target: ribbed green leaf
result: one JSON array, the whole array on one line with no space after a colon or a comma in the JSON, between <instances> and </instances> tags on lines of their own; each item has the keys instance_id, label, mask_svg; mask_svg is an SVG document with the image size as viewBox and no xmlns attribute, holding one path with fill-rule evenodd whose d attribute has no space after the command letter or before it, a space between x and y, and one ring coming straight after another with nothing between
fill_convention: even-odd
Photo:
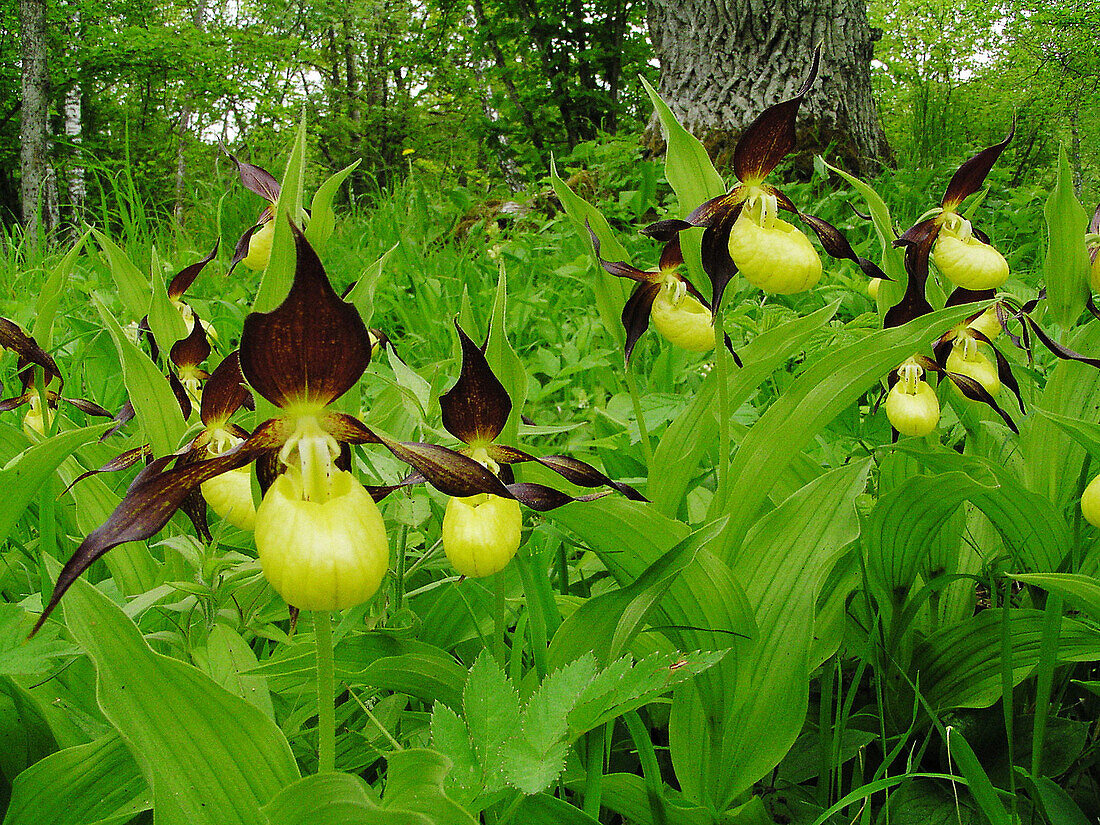
<instances>
[{"instance_id":1,"label":"ribbed green leaf","mask_svg":"<svg viewBox=\"0 0 1100 825\"><path fill-rule=\"evenodd\" d=\"M335 228L335 214L332 206L332 202L342 183L361 163L361 158L332 175L324 181L315 193L311 203L311 212L309 221L305 231L306 238L319 256L323 254L325 248Z\"/></svg>"},{"instance_id":2,"label":"ribbed green leaf","mask_svg":"<svg viewBox=\"0 0 1100 825\"><path fill-rule=\"evenodd\" d=\"M151 807L152 801L148 788L128 748L117 734L111 733L90 743L58 751L26 769L15 779L4 825L90 825L104 821L125 822L138 813Z\"/></svg>"},{"instance_id":3,"label":"ribbed green leaf","mask_svg":"<svg viewBox=\"0 0 1100 825\"><path fill-rule=\"evenodd\" d=\"M175 451L186 428L179 404L167 380L148 356L129 340L115 319L107 310L101 301L95 300L96 307L113 340L123 371L123 376L129 398L133 405L138 423L146 435L154 453L157 457L169 455Z\"/></svg>"},{"instance_id":4,"label":"ribbed green leaf","mask_svg":"<svg viewBox=\"0 0 1100 825\"><path fill-rule=\"evenodd\" d=\"M1034 585L1061 596L1075 606L1087 613L1100 622L1100 580L1090 575L1063 573L1040 573L1038 574L1011 574L1014 579Z\"/></svg>"},{"instance_id":5,"label":"ribbed green leaf","mask_svg":"<svg viewBox=\"0 0 1100 825\"><path fill-rule=\"evenodd\" d=\"M685 497L688 486L699 470L700 461L707 450L715 446L718 423L716 398L718 387L718 371L713 369L700 386L691 402L668 427L656 448L648 491L650 498L662 513L675 517ZM786 360L804 347L807 340L833 317L839 304L833 303L809 315L781 325L758 336L739 353L745 366L731 371L729 375L728 409L735 411Z\"/></svg>"},{"instance_id":6,"label":"ribbed green leaf","mask_svg":"<svg viewBox=\"0 0 1100 825\"><path fill-rule=\"evenodd\" d=\"M396 244L380 256L379 259L367 266L345 299L356 306L366 326L370 327L373 316L374 304L374 297L378 280L391 254L398 248Z\"/></svg>"},{"instance_id":7,"label":"ribbed green leaf","mask_svg":"<svg viewBox=\"0 0 1100 825\"><path fill-rule=\"evenodd\" d=\"M1017 766L1016 770L1028 787L1031 798L1039 807L1052 825L1092 825L1089 819L1067 792L1050 779L1044 776L1035 777Z\"/></svg>"},{"instance_id":8,"label":"ribbed green leaf","mask_svg":"<svg viewBox=\"0 0 1100 825\"><path fill-rule=\"evenodd\" d=\"M272 721L253 705L223 689L196 668L152 651L135 625L109 599L83 580L76 581L63 602L66 623L77 642L87 651L97 667L97 696L105 716L122 735L152 790L159 825L253 825L263 821L260 808L299 776L287 741Z\"/></svg>"},{"instance_id":9,"label":"ribbed green leaf","mask_svg":"<svg viewBox=\"0 0 1100 825\"><path fill-rule=\"evenodd\" d=\"M62 432L28 448L13 458L7 465L0 469L0 487L5 493L0 499L0 541L4 540L25 510L57 468L73 451L95 439L109 428L110 424L99 424L79 429Z\"/></svg>"},{"instance_id":10,"label":"ribbed green leaf","mask_svg":"<svg viewBox=\"0 0 1100 825\"><path fill-rule=\"evenodd\" d=\"M293 280L296 264L295 244L289 221L294 221L300 228L305 221L302 206L306 140L306 121L303 113L281 183L281 189L273 220L275 224L269 261L263 275L253 306L254 311L269 312L282 303L289 292Z\"/></svg>"},{"instance_id":11,"label":"ribbed green leaf","mask_svg":"<svg viewBox=\"0 0 1100 825\"><path fill-rule=\"evenodd\" d=\"M863 198L868 208L877 237L883 249L882 262L882 269L893 280L893 284L882 283L882 289L891 288L893 294L885 296L886 300L893 296L895 302L903 295L908 276L905 272L903 250L894 246L895 234L893 219L888 207L873 187L851 174L822 160L823 165L849 183ZM887 302L886 306L893 305Z\"/></svg>"},{"instance_id":12,"label":"ribbed green leaf","mask_svg":"<svg viewBox=\"0 0 1100 825\"><path fill-rule=\"evenodd\" d=\"M802 373L751 428L731 463L727 498L722 501L717 495L711 505L712 516L729 513L730 521L720 554L726 558L737 552L743 537L772 488L788 464L839 414L912 354L921 351L929 341L973 312L973 307L961 306L934 312L896 328L873 333L862 340L821 356Z\"/></svg>"},{"instance_id":13,"label":"ribbed green leaf","mask_svg":"<svg viewBox=\"0 0 1100 825\"><path fill-rule=\"evenodd\" d=\"M649 799L643 778L634 774L622 773L614 773L605 776L603 780L601 800L603 806L623 817L625 821L642 825L657 825L652 816ZM703 807L692 805L670 789L665 788L666 801L667 825L697 825L711 821L714 815Z\"/></svg>"},{"instance_id":14,"label":"ribbed green leaf","mask_svg":"<svg viewBox=\"0 0 1100 825\"><path fill-rule=\"evenodd\" d=\"M795 742L805 720L808 703L810 654L813 642L816 605L820 587L840 554L860 534L854 499L863 492L871 463L863 460L831 472L810 483L758 522L732 560L730 570L742 584L756 619L758 638L737 663L743 674L735 696L724 706L703 703L697 691L682 691L674 706L669 735L673 761L682 788L691 798L709 801L721 810L778 764Z\"/></svg>"},{"instance_id":15,"label":"ribbed green leaf","mask_svg":"<svg viewBox=\"0 0 1100 825\"><path fill-rule=\"evenodd\" d=\"M32 338L47 350L51 349L53 324L59 304L76 261L91 231L89 227L80 236L51 273L48 279L42 287L35 305L35 317L31 333Z\"/></svg>"},{"instance_id":16,"label":"ribbed green leaf","mask_svg":"<svg viewBox=\"0 0 1100 825\"><path fill-rule=\"evenodd\" d=\"M1008 813L998 796L995 788L969 744L956 728L946 727L948 756L957 764L959 772L967 781L970 790L982 811L989 819L991 825L1014 825L1014 820Z\"/></svg>"},{"instance_id":17,"label":"ribbed green leaf","mask_svg":"<svg viewBox=\"0 0 1100 825\"><path fill-rule=\"evenodd\" d=\"M498 438L501 443L516 444L518 440L518 431L522 412L527 396L527 375L523 362L517 355L508 338L507 331L507 278L505 270L501 265L494 301L489 333L485 349L485 355L491 369L501 382L512 402L512 408L502 433Z\"/></svg>"},{"instance_id":18,"label":"ribbed green leaf","mask_svg":"<svg viewBox=\"0 0 1100 825\"><path fill-rule=\"evenodd\" d=\"M257 707L270 719L275 719L273 705L264 675L248 672L258 664L255 654L240 634L223 624L216 624L209 634L206 651L206 668L213 681Z\"/></svg>"},{"instance_id":19,"label":"ribbed green leaf","mask_svg":"<svg viewBox=\"0 0 1100 825\"><path fill-rule=\"evenodd\" d=\"M526 796L514 814L513 821L525 825L600 825L597 821L577 808L560 799L544 794Z\"/></svg>"},{"instance_id":20,"label":"ribbed green leaf","mask_svg":"<svg viewBox=\"0 0 1100 825\"><path fill-rule=\"evenodd\" d=\"M118 291L118 295L123 305L133 320L139 320L147 314L149 304L150 288L149 281L133 263L123 250L105 234L94 228L88 227L107 257L110 271Z\"/></svg>"},{"instance_id":21,"label":"ribbed green leaf","mask_svg":"<svg viewBox=\"0 0 1100 825\"><path fill-rule=\"evenodd\" d=\"M176 342L186 337L190 331L181 315L168 297L166 284L161 272L155 248L152 251L152 293L148 311L149 326L160 349L166 356Z\"/></svg>"},{"instance_id":22,"label":"ribbed green leaf","mask_svg":"<svg viewBox=\"0 0 1100 825\"><path fill-rule=\"evenodd\" d=\"M1065 330L1073 327L1084 309L1089 293L1089 274L1090 262L1084 240L1088 225L1088 215L1075 196L1072 170L1063 144L1060 149L1058 171L1054 188L1044 207L1048 231L1048 242L1044 266L1044 276L1048 304L1054 317Z\"/></svg>"},{"instance_id":23,"label":"ribbed green leaf","mask_svg":"<svg viewBox=\"0 0 1100 825\"><path fill-rule=\"evenodd\" d=\"M988 609L959 624L939 631L918 643L913 656L914 680L930 704L938 711L960 707L977 708L988 707L1001 698L1001 609ZM1037 667L1043 632L1043 611L1012 608L1009 620L1009 634L1012 653L1013 683L1018 684ZM1100 633L1076 620L1062 619L1057 658L1063 662L1089 661L1100 658Z\"/></svg>"}]
</instances>

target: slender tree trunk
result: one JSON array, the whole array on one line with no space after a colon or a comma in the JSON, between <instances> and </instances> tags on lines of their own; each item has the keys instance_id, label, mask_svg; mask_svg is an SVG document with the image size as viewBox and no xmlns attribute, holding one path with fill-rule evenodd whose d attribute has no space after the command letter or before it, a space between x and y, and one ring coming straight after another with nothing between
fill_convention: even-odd
<instances>
[{"instance_id":1,"label":"slender tree trunk","mask_svg":"<svg viewBox=\"0 0 1100 825\"><path fill-rule=\"evenodd\" d=\"M46 59L45 22L46 0L20 0L20 12L22 47L22 97L20 143L21 192L23 221L26 235L33 240L37 238L42 219L41 210L48 164L47 144L48 84Z\"/></svg>"},{"instance_id":2,"label":"slender tree trunk","mask_svg":"<svg viewBox=\"0 0 1100 825\"><path fill-rule=\"evenodd\" d=\"M63 133L73 159L67 170L66 183L69 207L69 216L73 224L77 224L84 205L86 193L85 170L82 163L81 149L82 137L82 86L79 80L74 78L67 88L63 106ZM80 11L74 11L69 18L69 39L76 39L80 37Z\"/></svg>"},{"instance_id":3,"label":"slender tree trunk","mask_svg":"<svg viewBox=\"0 0 1100 825\"><path fill-rule=\"evenodd\" d=\"M866 0L772 0L764 5L743 0L649 0L648 17L651 38L661 66L660 93L683 124L701 139L720 164L729 160L741 130L767 106L793 95L807 74L814 45L822 44L821 75L800 109L800 141L807 153L801 162L809 169L810 154L830 147L846 166L861 174L871 173L890 153L871 94L870 74L873 34L867 22Z\"/></svg>"}]
</instances>

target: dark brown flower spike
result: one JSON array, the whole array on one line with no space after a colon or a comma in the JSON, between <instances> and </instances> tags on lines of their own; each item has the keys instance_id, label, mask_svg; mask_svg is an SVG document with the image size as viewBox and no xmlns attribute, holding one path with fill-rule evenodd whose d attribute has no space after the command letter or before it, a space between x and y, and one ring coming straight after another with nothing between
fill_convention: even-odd
<instances>
[{"instance_id":1,"label":"dark brown flower spike","mask_svg":"<svg viewBox=\"0 0 1100 825\"><path fill-rule=\"evenodd\" d=\"M733 161L735 173L739 180L751 185L761 182L796 146L796 118L803 99L817 77L820 60L820 45L814 51L810 69L804 82L792 98L770 106L749 125L741 136L735 149Z\"/></svg>"},{"instance_id":2,"label":"dark brown flower spike","mask_svg":"<svg viewBox=\"0 0 1100 825\"><path fill-rule=\"evenodd\" d=\"M205 266L213 260L217 253L220 245L220 239L218 239L208 255L199 261L189 265L174 276L167 288L168 298L178 301L194 282Z\"/></svg>"},{"instance_id":3,"label":"dark brown flower spike","mask_svg":"<svg viewBox=\"0 0 1100 825\"><path fill-rule=\"evenodd\" d=\"M467 445L477 446L493 441L503 430L512 408L512 403L503 385L491 370L482 349L474 343L455 319L455 327L459 336L462 352L462 365L459 380L439 398L444 428L452 435Z\"/></svg>"},{"instance_id":4,"label":"dark brown flower spike","mask_svg":"<svg viewBox=\"0 0 1100 825\"><path fill-rule=\"evenodd\" d=\"M125 451L96 469L86 471L75 478L64 490L61 495L66 493L79 482L94 475L116 472L128 469L143 460L151 458L152 454L149 445L142 446Z\"/></svg>"},{"instance_id":5,"label":"dark brown flower spike","mask_svg":"<svg viewBox=\"0 0 1100 825\"><path fill-rule=\"evenodd\" d=\"M661 283L652 283L645 282L637 284L624 306L621 316L621 320L626 331L624 352L626 361L628 365L640 336L648 329L652 306L661 288Z\"/></svg>"},{"instance_id":6,"label":"dark brown flower spike","mask_svg":"<svg viewBox=\"0 0 1100 825\"><path fill-rule=\"evenodd\" d=\"M248 256L250 243L253 235L263 227L264 223L257 223L246 231L237 242L227 272L227 276L231 274L235 270L236 266Z\"/></svg>"},{"instance_id":7,"label":"dark brown flower spike","mask_svg":"<svg viewBox=\"0 0 1100 825\"><path fill-rule=\"evenodd\" d=\"M244 322L239 352L241 370L253 390L277 406L306 405L320 409L341 396L355 385L369 363L371 349L368 332L358 311L353 304L342 301L335 293L316 254L301 231L291 223L297 254L294 282L285 300L271 312L249 314Z\"/></svg>"},{"instance_id":8,"label":"dark brown flower spike","mask_svg":"<svg viewBox=\"0 0 1100 825\"><path fill-rule=\"evenodd\" d=\"M648 500L629 485L611 479L588 464L572 457L563 455L553 455L540 458L515 448L503 445L492 444L487 447L488 456L500 464L510 465L526 462L534 462L553 471L570 482L579 486L590 488L601 486L608 486L635 502Z\"/></svg>"},{"instance_id":9,"label":"dark brown flower spike","mask_svg":"<svg viewBox=\"0 0 1100 825\"><path fill-rule=\"evenodd\" d=\"M1008 135L1002 142L986 148L969 159L960 166L949 183L941 202L941 208L953 212L967 197L980 189L993 165L1004 151L1014 135L1015 122Z\"/></svg>"}]
</instances>

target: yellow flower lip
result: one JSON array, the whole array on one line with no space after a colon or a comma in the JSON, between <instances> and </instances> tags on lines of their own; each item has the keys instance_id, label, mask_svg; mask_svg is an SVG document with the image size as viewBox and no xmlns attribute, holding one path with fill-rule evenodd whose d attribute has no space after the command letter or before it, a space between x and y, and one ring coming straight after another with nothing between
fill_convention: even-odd
<instances>
[{"instance_id":1,"label":"yellow flower lip","mask_svg":"<svg viewBox=\"0 0 1100 825\"><path fill-rule=\"evenodd\" d=\"M972 290L993 289L1003 284L1009 276L1008 262L998 250L974 236L972 227L969 221L952 212L944 212L942 225L932 253L932 259L944 276L957 286Z\"/></svg>"},{"instance_id":2,"label":"yellow flower lip","mask_svg":"<svg viewBox=\"0 0 1100 825\"><path fill-rule=\"evenodd\" d=\"M247 255L240 262L254 271L261 271L265 269L269 261L271 252L275 226L274 220L269 220L253 233L249 239Z\"/></svg>"},{"instance_id":3,"label":"yellow flower lip","mask_svg":"<svg viewBox=\"0 0 1100 825\"><path fill-rule=\"evenodd\" d=\"M1081 499L1081 506L1082 514L1086 521L1095 527L1100 527L1100 475L1098 475L1088 484L1083 492Z\"/></svg>"},{"instance_id":4,"label":"yellow flower lip","mask_svg":"<svg viewBox=\"0 0 1100 825\"><path fill-rule=\"evenodd\" d=\"M322 502L304 500L302 480L296 468L291 467L273 483L263 498L255 517L255 541L263 573L273 587L290 605L309 610L335 610L353 607L364 602L376 593L388 568L389 550L383 519L372 498L349 472L338 470L332 475L329 498Z\"/></svg>"},{"instance_id":5,"label":"yellow flower lip","mask_svg":"<svg viewBox=\"0 0 1100 825\"><path fill-rule=\"evenodd\" d=\"M452 497L448 502L443 521L442 534L444 550L456 572L468 577L486 577L504 569L517 552L520 542L522 517L518 501L489 494L467 497Z\"/></svg>"},{"instance_id":6,"label":"yellow flower lip","mask_svg":"<svg viewBox=\"0 0 1100 825\"><path fill-rule=\"evenodd\" d=\"M812 288L821 278L822 264L817 252L805 234L791 224L775 216L774 208L753 209L751 203L747 203L735 222L729 237L729 251L733 262L748 281L766 292L777 294L793 294Z\"/></svg>"},{"instance_id":7,"label":"yellow flower lip","mask_svg":"<svg viewBox=\"0 0 1100 825\"><path fill-rule=\"evenodd\" d=\"M955 373L970 377L979 383L991 396L995 396L1000 392L1001 384L996 365L978 349L978 341L961 335L953 346L945 364L945 369L950 373Z\"/></svg>"},{"instance_id":8,"label":"yellow flower lip","mask_svg":"<svg viewBox=\"0 0 1100 825\"><path fill-rule=\"evenodd\" d=\"M940 416L940 408L937 395L931 386L922 379L915 383L914 391L908 392L902 381L898 381L890 391L885 404L887 416L891 424L902 436L924 436L930 434L937 426Z\"/></svg>"},{"instance_id":9,"label":"yellow flower lip","mask_svg":"<svg viewBox=\"0 0 1100 825\"><path fill-rule=\"evenodd\" d=\"M686 350L699 353L710 351L715 345L716 335L711 311L695 297L687 292L684 283L674 276L666 280L652 305L650 317L656 329L669 342Z\"/></svg>"},{"instance_id":10,"label":"yellow flower lip","mask_svg":"<svg viewBox=\"0 0 1100 825\"><path fill-rule=\"evenodd\" d=\"M256 509L252 497L250 469L246 466L222 474L202 483L200 488L203 497L212 510L229 523L241 530L250 531L255 530Z\"/></svg>"}]
</instances>

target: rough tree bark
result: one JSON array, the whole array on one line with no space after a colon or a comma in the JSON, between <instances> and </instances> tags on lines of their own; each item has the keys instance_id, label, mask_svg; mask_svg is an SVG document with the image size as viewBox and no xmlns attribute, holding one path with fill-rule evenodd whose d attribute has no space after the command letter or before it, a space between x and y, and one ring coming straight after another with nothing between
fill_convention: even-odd
<instances>
[{"instance_id":1,"label":"rough tree bark","mask_svg":"<svg viewBox=\"0 0 1100 825\"><path fill-rule=\"evenodd\" d=\"M871 174L891 154L871 95L870 73L873 33L867 22L866 0L771 0L767 4L742 0L649 0L648 19L651 39L661 67L659 92L682 123L702 140L719 165L730 160L739 132L767 106L794 95L807 73L814 45L822 43L822 73L800 109L800 143L806 151L798 163L808 170L812 154L832 145L832 153L857 174ZM650 146L656 149L661 137L651 129Z\"/></svg>"},{"instance_id":2,"label":"rough tree bark","mask_svg":"<svg viewBox=\"0 0 1100 825\"><path fill-rule=\"evenodd\" d=\"M21 145L20 158L22 211L25 233L32 240L36 238L42 221L41 207L48 164L47 143L48 85L46 58L45 23L46 0L20 0L20 17L22 48L21 90L22 94L20 140Z\"/></svg>"}]
</instances>

